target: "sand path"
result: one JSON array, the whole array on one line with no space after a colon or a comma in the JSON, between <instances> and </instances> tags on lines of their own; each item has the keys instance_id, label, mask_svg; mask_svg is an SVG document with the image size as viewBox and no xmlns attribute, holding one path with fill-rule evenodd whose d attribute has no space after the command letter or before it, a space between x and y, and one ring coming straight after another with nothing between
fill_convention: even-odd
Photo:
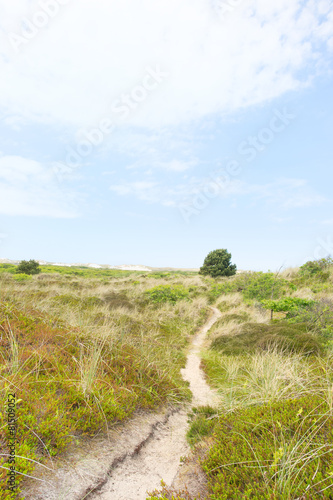
<instances>
[{"instance_id":1,"label":"sand path","mask_svg":"<svg viewBox=\"0 0 333 500\"><path fill-rule=\"evenodd\" d=\"M188 454L190 450L186 440L186 434L188 427L188 407L170 416L166 422L157 426L151 439L143 446L138 454L125 460L111 472L109 479L98 491L89 495L88 499L101 500L145 500L147 490L152 490L159 487L162 479L168 485L172 485L180 466L180 458ZM183 379L189 382L191 391L193 395L191 406L208 405L214 406L217 402L217 395L208 385L200 368L200 350L205 340L208 331L221 314L217 309L211 308L213 314L200 330L193 340L188 354L186 367L182 371Z\"/></svg>"},{"instance_id":2,"label":"sand path","mask_svg":"<svg viewBox=\"0 0 333 500\"><path fill-rule=\"evenodd\" d=\"M186 434L188 427L188 413L193 406L208 405L214 406L218 400L217 394L209 387L200 368L200 350L204 344L207 333L214 323L221 315L217 309L211 307L212 314L193 339L188 352L186 366L182 371L183 379L188 381L193 395L192 403L181 409L164 410L159 413L150 413L138 412L129 422L120 425L111 430L107 439L103 436L88 440L72 450L68 451L57 463L56 468L49 472L39 467L34 471L35 480L29 480L22 489L22 493L26 500L146 500L146 492L159 488L162 480L169 486L179 479L183 470L180 464L180 458L189 454L190 450L186 440Z\"/></svg>"}]
</instances>

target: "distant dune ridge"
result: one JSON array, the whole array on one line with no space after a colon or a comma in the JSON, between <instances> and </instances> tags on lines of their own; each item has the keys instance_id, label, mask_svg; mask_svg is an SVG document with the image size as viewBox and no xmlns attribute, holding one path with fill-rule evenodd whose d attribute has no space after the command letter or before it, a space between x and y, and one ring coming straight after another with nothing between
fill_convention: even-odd
<instances>
[{"instance_id":1,"label":"distant dune ridge","mask_svg":"<svg viewBox=\"0 0 333 500\"><path fill-rule=\"evenodd\" d=\"M50 265L64 267L84 267L100 269L113 269L135 271L147 271L145 272L159 271L166 272L175 270L184 271L191 271L196 272L200 269L196 269L174 268L168 267L162 268L158 268L150 267L142 265L125 265L113 266L108 264L104 264L84 263L64 263L56 262L58 263L49 262L42 260L38 260L40 265ZM21 261L16 260L12 260L4 258L0 259L0 264L4 264L6 263L16 265Z\"/></svg>"}]
</instances>

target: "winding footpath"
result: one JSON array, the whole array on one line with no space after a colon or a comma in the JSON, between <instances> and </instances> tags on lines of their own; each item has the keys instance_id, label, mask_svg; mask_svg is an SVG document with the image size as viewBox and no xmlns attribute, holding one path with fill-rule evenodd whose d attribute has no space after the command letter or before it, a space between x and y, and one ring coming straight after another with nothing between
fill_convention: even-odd
<instances>
[{"instance_id":1,"label":"winding footpath","mask_svg":"<svg viewBox=\"0 0 333 500\"><path fill-rule=\"evenodd\" d=\"M188 427L188 413L193 406L208 405L215 406L218 401L217 395L208 385L200 368L200 351L203 345L208 331L222 314L215 308L211 307L212 314L193 339L188 353L186 366L182 371L183 378L188 382L193 395L191 404L178 410L148 415L139 413L129 422L110 432L108 439L98 437L86 443L74 451L69 451L53 471L45 474L45 470L36 470L35 476L38 480L28 484L22 493L27 500L146 500L147 492L159 488L162 480L170 487L181 472L180 459L191 452L186 440L186 434Z\"/></svg>"},{"instance_id":2,"label":"winding footpath","mask_svg":"<svg viewBox=\"0 0 333 500\"><path fill-rule=\"evenodd\" d=\"M100 490L92 495L89 495L89 499L100 500L146 500L146 492L160 487L162 479L169 487L173 482L179 469L181 457L187 455L190 450L186 440L186 434L188 427L188 407L170 416L166 423L157 426L152 437L136 456L128 458L113 470L108 480ZM217 402L217 395L208 385L200 368L200 350L205 340L208 331L219 317L221 313L216 309L211 307L213 314L200 330L193 340L188 354L186 367L182 371L183 379L189 382L191 391L193 395L192 406L209 405L214 406Z\"/></svg>"}]
</instances>

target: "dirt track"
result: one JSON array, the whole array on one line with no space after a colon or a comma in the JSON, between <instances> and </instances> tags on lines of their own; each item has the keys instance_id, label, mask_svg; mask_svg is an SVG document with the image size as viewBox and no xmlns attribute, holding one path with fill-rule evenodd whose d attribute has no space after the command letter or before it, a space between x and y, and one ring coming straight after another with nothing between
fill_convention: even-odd
<instances>
[{"instance_id":1,"label":"dirt track","mask_svg":"<svg viewBox=\"0 0 333 500\"><path fill-rule=\"evenodd\" d=\"M114 470L106 484L95 494L89 495L89 499L102 500L146 500L146 490L151 490L160 486L161 478L168 486L173 483L180 465L180 458L190 451L186 441L186 432L188 427L187 416L188 411L186 409L172 415L166 423L157 427L152 438L136 456L128 458ZM183 378L189 382L193 396L192 405L196 406L209 404L214 405L217 399L216 395L207 384L200 368L200 350L208 331L220 315L218 309L213 309L213 314L195 337L188 355L186 367L182 372Z\"/></svg>"},{"instance_id":2,"label":"dirt track","mask_svg":"<svg viewBox=\"0 0 333 500\"><path fill-rule=\"evenodd\" d=\"M217 395L207 384L200 368L200 351L208 331L221 314L217 309L212 308L212 315L194 338L188 354L186 367L182 371L183 379L189 382L193 396L192 403L181 410L148 415L139 413L127 424L113 431L108 440L98 438L86 444L74 452L69 451L55 471L45 474L40 471L41 482L30 483L23 492L27 500L146 500L146 492L160 487L162 479L170 487L180 472L180 459L190 451L186 441L186 433L188 426L187 416L191 406L208 405L216 405Z\"/></svg>"}]
</instances>

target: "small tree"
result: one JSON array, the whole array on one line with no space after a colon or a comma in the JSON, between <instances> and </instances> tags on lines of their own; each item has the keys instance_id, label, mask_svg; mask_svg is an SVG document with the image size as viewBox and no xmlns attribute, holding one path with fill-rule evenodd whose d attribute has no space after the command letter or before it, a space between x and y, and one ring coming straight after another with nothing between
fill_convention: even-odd
<instances>
[{"instance_id":1,"label":"small tree","mask_svg":"<svg viewBox=\"0 0 333 500\"><path fill-rule=\"evenodd\" d=\"M34 260L28 260L30 261L22 260L18 265L16 269L16 273L31 275L39 274L41 271L41 269L38 262Z\"/></svg>"},{"instance_id":2,"label":"small tree","mask_svg":"<svg viewBox=\"0 0 333 500\"><path fill-rule=\"evenodd\" d=\"M203 265L200 269L199 274L208 275L214 278L221 276L231 276L236 274L237 268L235 264L231 264L231 254L225 249L218 249L209 253L206 257Z\"/></svg>"},{"instance_id":3,"label":"small tree","mask_svg":"<svg viewBox=\"0 0 333 500\"><path fill-rule=\"evenodd\" d=\"M300 310L306 308L315 304L315 301L311 300L298 298L294 297L288 297L278 300L262 300L261 302L262 306L266 309L271 309L271 319L273 319L273 312L282 312L286 313L286 317L290 317L290 314L296 313Z\"/></svg>"}]
</instances>

